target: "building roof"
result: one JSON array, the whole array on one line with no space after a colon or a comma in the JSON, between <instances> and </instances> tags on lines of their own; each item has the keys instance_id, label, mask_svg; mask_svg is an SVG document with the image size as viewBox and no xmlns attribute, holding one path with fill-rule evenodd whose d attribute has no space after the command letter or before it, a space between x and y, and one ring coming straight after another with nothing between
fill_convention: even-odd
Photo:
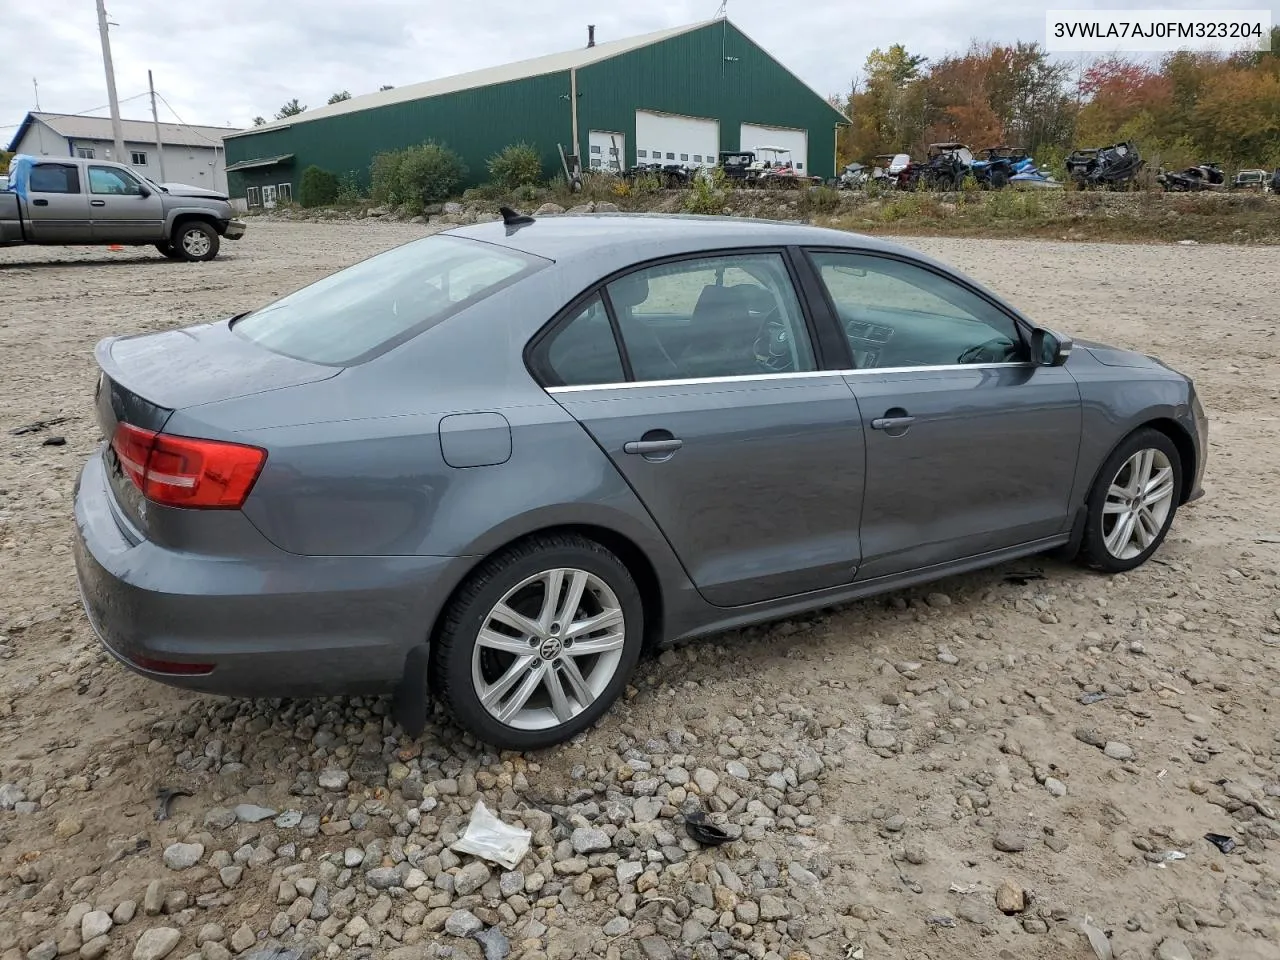
<instances>
[{"instance_id":1,"label":"building roof","mask_svg":"<svg viewBox=\"0 0 1280 960\"><path fill-rule=\"evenodd\" d=\"M579 68L615 57L711 25L719 20L707 20L700 22L502 65L358 96L350 99L308 110L300 114L227 135L229 137L244 136L305 122L507 82Z\"/></svg>"},{"instance_id":2,"label":"building roof","mask_svg":"<svg viewBox=\"0 0 1280 960\"><path fill-rule=\"evenodd\" d=\"M39 121L63 138L80 140L112 141L114 137L110 118L42 112L29 112L19 127L9 147L13 150L34 122ZM161 122L160 126L160 141L167 146L213 147L220 145L223 137L238 131L232 127L193 126ZM130 143L154 144L156 140L155 124L151 121L121 119L123 140Z\"/></svg>"}]
</instances>

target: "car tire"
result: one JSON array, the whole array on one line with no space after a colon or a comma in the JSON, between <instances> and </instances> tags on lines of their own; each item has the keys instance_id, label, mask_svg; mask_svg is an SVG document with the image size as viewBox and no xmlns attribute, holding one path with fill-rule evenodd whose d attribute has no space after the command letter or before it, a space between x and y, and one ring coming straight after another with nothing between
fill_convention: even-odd
<instances>
[{"instance_id":1,"label":"car tire","mask_svg":"<svg viewBox=\"0 0 1280 960\"><path fill-rule=\"evenodd\" d=\"M567 741L595 723L622 693L639 660L644 636L643 603L635 581L624 564L604 546L577 534L534 536L485 561L462 586L448 608L432 645L431 682L437 697L463 727L482 742L502 750L540 750ZM582 625L592 618L608 625L572 636L570 622ZM582 599L571 612L564 609L575 590ZM592 652L573 653L589 642ZM554 586L555 606L546 606Z\"/></svg>"},{"instance_id":2,"label":"car tire","mask_svg":"<svg viewBox=\"0 0 1280 960\"><path fill-rule=\"evenodd\" d=\"M167 258L173 260L183 259L178 250L169 242L165 241L160 243L155 244L156 249Z\"/></svg>"},{"instance_id":3,"label":"car tire","mask_svg":"<svg viewBox=\"0 0 1280 960\"><path fill-rule=\"evenodd\" d=\"M214 259L219 251L220 239L216 231L208 224L202 221L190 220L179 225L174 231L171 244L180 259L190 262L205 262Z\"/></svg>"},{"instance_id":4,"label":"car tire","mask_svg":"<svg viewBox=\"0 0 1280 960\"><path fill-rule=\"evenodd\" d=\"M1088 497L1086 525L1079 557L1087 566L1109 573L1125 572L1140 566L1160 547L1172 525L1183 490L1182 466L1177 447L1166 434L1146 426L1134 432L1116 447L1101 468Z\"/></svg>"}]
</instances>

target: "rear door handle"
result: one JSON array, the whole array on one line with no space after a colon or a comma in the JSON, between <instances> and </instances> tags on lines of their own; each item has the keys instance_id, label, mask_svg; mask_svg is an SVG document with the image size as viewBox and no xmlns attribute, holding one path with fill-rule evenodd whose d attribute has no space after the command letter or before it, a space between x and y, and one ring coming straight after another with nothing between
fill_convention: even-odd
<instances>
[{"instance_id":1,"label":"rear door handle","mask_svg":"<svg viewBox=\"0 0 1280 960\"><path fill-rule=\"evenodd\" d=\"M100 207L104 207L106 204L106 200L96 199L90 201L90 206Z\"/></svg>"},{"instance_id":2,"label":"rear door handle","mask_svg":"<svg viewBox=\"0 0 1280 960\"><path fill-rule=\"evenodd\" d=\"M905 428L914 423L916 418L912 416L901 416L897 417L884 417L871 420L871 428L878 430L892 430Z\"/></svg>"},{"instance_id":3,"label":"rear door handle","mask_svg":"<svg viewBox=\"0 0 1280 960\"><path fill-rule=\"evenodd\" d=\"M623 449L626 454L645 455L674 452L682 447L683 441L677 437L669 439L644 441L633 441L625 443Z\"/></svg>"}]
</instances>

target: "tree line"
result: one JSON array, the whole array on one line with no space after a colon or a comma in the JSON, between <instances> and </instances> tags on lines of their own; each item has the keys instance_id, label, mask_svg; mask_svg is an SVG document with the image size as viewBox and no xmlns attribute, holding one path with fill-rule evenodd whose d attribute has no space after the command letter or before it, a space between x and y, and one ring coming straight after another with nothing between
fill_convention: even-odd
<instances>
[{"instance_id":1,"label":"tree line","mask_svg":"<svg viewBox=\"0 0 1280 960\"><path fill-rule=\"evenodd\" d=\"M1272 29L1271 51L1226 54L1180 51L1153 62L1114 56L1084 61L1053 60L1038 43L1001 44L972 42L966 51L930 62L899 44L872 51L849 93L831 100L851 121L838 138L842 162L869 162L877 155L907 152L920 157L929 143L958 141L976 150L995 145L1023 146L1039 161L1053 164L1075 147L1096 147L1134 139L1144 155L1172 168L1210 161L1233 167L1280 167L1280 27Z\"/></svg>"}]
</instances>

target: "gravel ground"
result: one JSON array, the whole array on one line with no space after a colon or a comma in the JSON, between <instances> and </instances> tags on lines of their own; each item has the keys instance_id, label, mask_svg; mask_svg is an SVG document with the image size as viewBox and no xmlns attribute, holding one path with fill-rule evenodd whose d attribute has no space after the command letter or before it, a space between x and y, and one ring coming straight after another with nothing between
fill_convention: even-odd
<instances>
[{"instance_id":1,"label":"gravel ground","mask_svg":"<svg viewBox=\"0 0 1280 960\"><path fill-rule=\"evenodd\" d=\"M134 678L100 652L79 607L69 549L69 498L76 471L97 443L90 407L94 341L109 333L159 329L239 312L424 230L408 223L286 224L257 221L211 265L172 264L151 251L0 250L0 564L0 960L299 958L716 958L941 958L1251 960L1280 957L1280 671L1280 518L1276 290L1280 289L1280 249L948 240L908 241L970 271L1052 326L1156 353L1196 378L1213 424L1206 499L1181 514L1166 545L1147 567L1111 580L1048 561L1027 562L678 649L643 665L624 703L578 742L539 756L491 755L439 723L412 743L387 720L387 701L241 702L194 697ZM513 871L450 850L479 802L533 834L531 851ZM720 848L700 848L686 836L681 813L700 804L736 839ZM180 789L167 819L156 820L156 791ZM17 437L10 429L57 416L65 422ZM1209 832L1234 838L1226 855L1203 837Z\"/></svg>"}]
</instances>

